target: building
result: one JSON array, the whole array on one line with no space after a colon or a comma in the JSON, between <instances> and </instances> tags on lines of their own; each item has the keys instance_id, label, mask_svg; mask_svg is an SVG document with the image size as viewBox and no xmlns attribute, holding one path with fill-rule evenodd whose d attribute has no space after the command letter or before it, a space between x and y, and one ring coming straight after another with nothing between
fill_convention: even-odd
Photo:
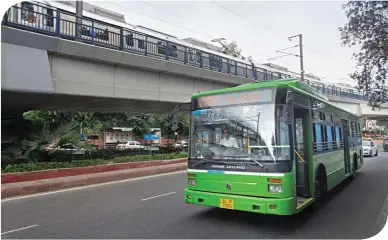
<instances>
[{"instance_id":1,"label":"building","mask_svg":"<svg viewBox=\"0 0 388 240\"><path fill-rule=\"evenodd\" d=\"M138 141L141 143L145 143L144 139L140 137L136 137L133 132L133 128L123 127L112 127L114 128L105 129L102 134L103 135L97 134L86 134L86 141L90 144L94 145L100 148L116 148L116 144L123 143L130 141ZM158 135L160 140L154 140L147 142L154 144L159 145L161 140L161 128L150 128L150 133Z\"/></svg>"}]
</instances>

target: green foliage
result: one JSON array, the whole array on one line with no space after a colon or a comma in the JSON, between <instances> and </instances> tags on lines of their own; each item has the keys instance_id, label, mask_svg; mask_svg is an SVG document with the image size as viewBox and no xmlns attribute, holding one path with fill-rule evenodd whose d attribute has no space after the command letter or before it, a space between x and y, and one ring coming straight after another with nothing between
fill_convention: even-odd
<instances>
[{"instance_id":1,"label":"green foliage","mask_svg":"<svg viewBox=\"0 0 388 240\"><path fill-rule=\"evenodd\" d=\"M23 155L23 154L22 150L18 147L16 146L11 146L1 151L1 162L2 168L5 168L7 165L17 163L21 161L23 162L24 159L22 159Z\"/></svg>"},{"instance_id":2,"label":"green foliage","mask_svg":"<svg viewBox=\"0 0 388 240\"><path fill-rule=\"evenodd\" d=\"M51 162L33 163L19 164L9 165L2 171L3 173L20 172L25 172L46 170L50 169L67 168L80 167L101 165L113 163L120 163L141 161L156 160L163 160L184 158L187 157L187 154L175 153L170 154L143 155L131 156L117 158L113 160L108 161L103 159L85 160L80 160L69 162Z\"/></svg>"},{"instance_id":3,"label":"green foliage","mask_svg":"<svg viewBox=\"0 0 388 240\"><path fill-rule=\"evenodd\" d=\"M340 28L342 44L350 47L355 46L360 47L360 51L353 56L357 59L357 66L356 71L350 76L358 82L358 88L369 96L369 104L374 109L387 101L388 93L386 82L388 75L388 2L384 1L350 1L343 5L346 12L346 16L348 20L344 27Z\"/></svg>"},{"instance_id":4,"label":"green foliage","mask_svg":"<svg viewBox=\"0 0 388 240\"><path fill-rule=\"evenodd\" d=\"M140 113L136 114L120 113L92 113L78 112L74 113L68 112L61 112L39 111L35 110L24 113L24 118L41 127L48 131L54 132L63 125L70 122L73 124L74 130L80 133L82 129L82 133L97 133L102 134L103 130L114 127L132 127L135 136L140 137L149 132L150 128L155 127L160 127L164 135L172 136L174 133L171 128L172 117L168 114L146 114ZM188 115L180 115L180 124L177 133L187 135L188 133L188 127L189 119Z\"/></svg>"},{"instance_id":5,"label":"green foliage","mask_svg":"<svg viewBox=\"0 0 388 240\"><path fill-rule=\"evenodd\" d=\"M73 122L69 122L59 125L53 132L49 132L43 129L39 134L32 134L28 139L23 141L21 146L25 153L24 152L25 157L34 162L47 160L47 156L45 151L43 150L50 145L54 148L67 144L71 144L75 147L87 147L87 145L80 142L80 136L78 132L77 124ZM51 154L54 152L50 152Z\"/></svg>"},{"instance_id":6,"label":"green foliage","mask_svg":"<svg viewBox=\"0 0 388 240\"><path fill-rule=\"evenodd\" d=\"M190 119L188 114L180 114L179 117L179 122L178 129L174 132L172 129L172 116L168 114L162 114L156 117L156 121L159 125L163 133L164 134L168 136L173 136L175 132L182 135L188 136L189 132L189 121Z\"/></svg>"},{"instance_id":7,"label":"green foliage","mask_svg":"<svg viewBox=\"0 0 388 240\"><path fill-rule=\"evenodd\" d=\"M34 125L36 125L42 126L46 123L49 123L54 121L54 118L49 111L43 111L34 110L26 112L23 115L24 119L31 121Z\"/></svg>"},{"instance_id":8,"label":"green foliage","mask_svg":"<svg viewBox=\"0 0 388 240\"><path fill-rule=\"evenodd\" d=\"M139 113L140 114L126 114L128 122L128 126L132 127L133 128L133 132L135 136L140 137L149 132L151 127L152 119L152 115Z\"/></svg>"}]
</instances>

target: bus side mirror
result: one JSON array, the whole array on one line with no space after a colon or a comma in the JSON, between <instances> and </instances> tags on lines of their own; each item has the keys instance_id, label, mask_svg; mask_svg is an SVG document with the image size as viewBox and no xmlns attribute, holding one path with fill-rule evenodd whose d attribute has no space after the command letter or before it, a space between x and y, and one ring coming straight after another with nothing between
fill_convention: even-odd
<instances>
[{"instance_id":1,"label":"bus side mirror","mask_svg":"<svg viewBox=\"0 0 388 240\"><path fill-rule=\"evenodd\" d=\"M178 129L179 125L179 118L178 113L181 111L190 111L191 103L192 102L187 102L189 103L181 103L177 105L174 109L172 113L172 127L171 127L173 131L176 131Z\"/></svg>"},{"instance_id":2,"label":"bus side mirror","mask_svg":"<svg viewBox=\"0 0 388 240\"><path fill-rule=\"evenodd\" d=\"M287 105L293 103L293 92L289 90L287 92L286 99L286 103Z\"/></svg>"}]
</instances>

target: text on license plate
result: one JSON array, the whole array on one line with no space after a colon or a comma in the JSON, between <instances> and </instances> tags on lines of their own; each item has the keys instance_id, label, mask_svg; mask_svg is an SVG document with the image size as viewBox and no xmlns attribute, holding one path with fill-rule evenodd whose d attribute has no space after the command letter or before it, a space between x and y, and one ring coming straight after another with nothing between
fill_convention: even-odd
<instances>
[{"instance_id":1,"label":"text on license plate","mask_svg":"<svg viewBox=\"0 0 388 240\"><path fill-rule=\"evenodd\" d=\"M223 208L230 209L234 209L234 200L221 198L220 201L220 207Z\"/></svg>"}]
</instances>

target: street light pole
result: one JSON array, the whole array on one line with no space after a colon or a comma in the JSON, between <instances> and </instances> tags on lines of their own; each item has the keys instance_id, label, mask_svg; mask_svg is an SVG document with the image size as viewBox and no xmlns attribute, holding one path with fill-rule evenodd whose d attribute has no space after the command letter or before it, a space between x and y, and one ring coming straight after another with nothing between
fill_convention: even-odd
<instances>
[{"instance_id":1,"label":"street light pole","mask_svg":"<svg viewBox=\"0 0 388 240\"><path fill-rule=\"evenodd\" d=\"M299 35L292 36L288 38L291 41L292 38L299 37L299 45L300 53L299 57L300 59L301 75L301 80L304 81L304 72L303 55L303 47L302 34L297 34Z\"/></svg>"}]
</instances>

